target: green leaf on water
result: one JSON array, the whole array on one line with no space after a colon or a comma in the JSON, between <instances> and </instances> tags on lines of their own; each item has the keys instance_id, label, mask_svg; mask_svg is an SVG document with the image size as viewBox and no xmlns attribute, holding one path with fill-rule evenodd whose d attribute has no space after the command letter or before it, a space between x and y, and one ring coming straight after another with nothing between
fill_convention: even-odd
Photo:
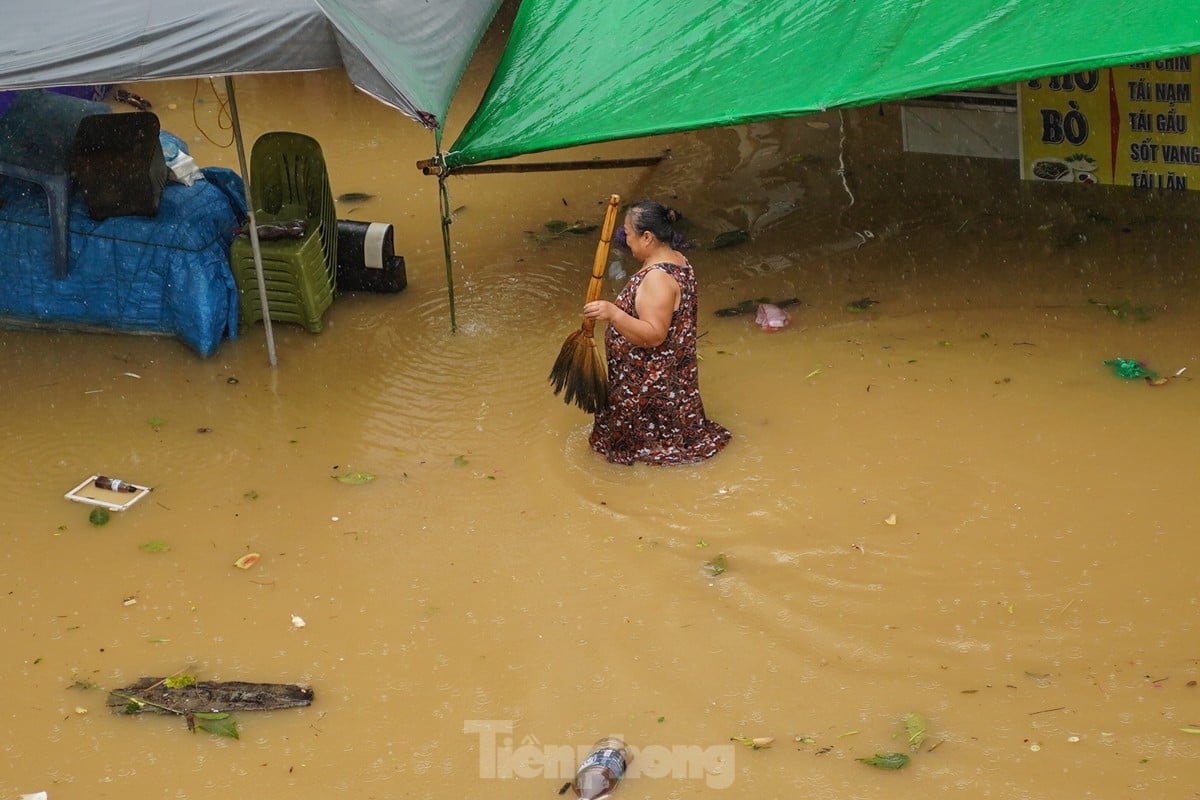
<instances>
[{"instance_id":1,"label":"green leaf on water","mask_svg":"<svg viewBox=\"0 0 1200 800\"><path fill-rule=\"evenodd\" d=\"M859 758L855 760L871 766L882 769L897 770L907 765L910 760L909 756L903 753L894 752L878 753L868 758Z\"/></svg>"},{"instance_id":2,"label":"green leaf on water","mask_svg":"<svg viewBox=\"0 0 1200 800\"><path fill-rule=\"evenodd\" d=\"M162 540L151 540L138 546L138 549L147 553L163 553L170 550L170 545L166 542Z\"/></svg>"},{"instance_id":3,"label":"green leaf on water","mask_svg":"<svg viewBox=\"0 0 1200 800\"><path fill-rule=\"evenodd\" d=\"M724 573L728 567L725 554L720 553L713 559L704 563L704 566L711 576L715 577Z\"/></svg>"},{"instance_id":4,"label":"green leaf on water","mask_svg":"<svg viewBox=\"0 0 1200 800\"><path fill-rule=\"evenodd\" d=\"M374 480L376 476L368 472L355 472L341 475L334 476L337 480L343 483L353 485L362 485Z\"/></svg>"},{"instance_id":5,"label":"green leaf on water","mask_svg":"<svg viewBox=\"0 0 1200 800\"><path fill-rule=\"evenodd\" d=\"M907 714L904 718L904 724L907 737L910 748L915 751L919 749L925 738L927 733L928 725L927 720L921 715L915 712Z\"/></svg>"},{"instance_id":6,"label":"green leaf on water","mask_svg":"<svg viewBox=\"0 0 1200 800\"><path fill-rule=\"evenodd\" d=\"M102 526L108 523L110 519L109 511L105 508L97 507L92 510L89 515L89 522L94 526Z\"/></svg>"},{"instance_id":7,"label":"green leaf on water","mask_svg":"<svg viewBox=\"0 0 1200 800\"><path fill-rule=\"evenodd\" d=\"M731 737L731 741L741 744L751 749L756 750L766 749L770 748L774 741L774 737Z\"/></svg>"},{"instance_id":8,"label":"green leaf on water","mask_svg":"<svg viewBox=\"0 0 1200 800\"><path fill-rule=\"evenodd\" d=\"M197 679L194 675L177 675L165 679L164 684L167 688L172 689L184 688L195 684Z\"/></svg>"},{"instance_id":9,"label":"green leaf on water","mask_svg":"<svg viewBox=\"0 0 1200 800\"><path fill-rule=\"evenodd\" d=\"M156 416L147 419L149 425L156 430L159 429L165 425L165 420Z\"/></svg>"},{"instance_id":10,"label":"green leaf on water","mask_svg":"<svg viewBox=\"0 0 1200 800\"><path fill-rule=\"evenodd\" d=\"M544 223L545 229L552 233L561 233L567 230L569 226L569 224L563 220L553 219Z\"/></svg>"},{"instance_id":11,"label":"green leaf on water","mask_svg":"<svg viewBox=\"0 0 1200 800\"><path fill-rule=\"evenodd\" d=\"M212 734L224 736L235 739L240 739L236 721L231 715L225 712L195 712L193 716L197 728Z\"/></svg>"},{"instance_id":12,"label":"green leaf on water","mask_svg":"<svg viewBox=\"0 0 1200 800\"><path fill-rule=\"evenodd\" d=\"M454 459L454 465L459 467L464 466L469 462L464 455L457 455Z\"/></svg>"}]
</instances>

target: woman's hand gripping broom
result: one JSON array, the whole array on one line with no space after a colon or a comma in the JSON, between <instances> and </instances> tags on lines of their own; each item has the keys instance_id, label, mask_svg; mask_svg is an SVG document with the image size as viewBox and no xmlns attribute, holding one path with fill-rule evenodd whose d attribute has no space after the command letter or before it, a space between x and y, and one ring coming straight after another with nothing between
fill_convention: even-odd
<instances>
[{"instance_id":1,"label":"woman's hand gripping broom","mask_svg":"<svg viewBox=\"0 0 1200 800\"><path fill-rule=\"evenodd\" d=\"M608 382L606 369L594 339L594 321L585 317L580 328L567 337L549 375L556 395L562 392L565 404L573 403L586 412L596 414L607 406ZM614 194L609 197L585 302L591 302L599 298L611 241L615 227L620 197Z\"/></svg>"}]
</instances>

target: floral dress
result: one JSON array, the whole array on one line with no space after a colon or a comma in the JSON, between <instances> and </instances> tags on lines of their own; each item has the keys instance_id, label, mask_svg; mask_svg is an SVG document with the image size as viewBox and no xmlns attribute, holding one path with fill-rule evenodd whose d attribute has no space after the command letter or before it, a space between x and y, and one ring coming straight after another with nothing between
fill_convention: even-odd
<instances>
[{"instance_id":1,"label":"floral dress","mask_svg":"<svg viewBox=\"0 0 1200 800\"><path fill-rule=\"evenodd\" d=\"M614 463L629 464L638 461L659 465L695 463L713 456L729 442L732 433L706 417L699 391L696 330L697 300L694 271L690 264L678 265L663 262L633 275L613 303L636 318L635 302L637 290L649 269L661 269L677 281L681 294L679 308L673 313L665 341L655 347L636 346L609 324L605 336L609 386L607 407L596 415L590 441L592 448Z\"/></svg>"}]
</instances>

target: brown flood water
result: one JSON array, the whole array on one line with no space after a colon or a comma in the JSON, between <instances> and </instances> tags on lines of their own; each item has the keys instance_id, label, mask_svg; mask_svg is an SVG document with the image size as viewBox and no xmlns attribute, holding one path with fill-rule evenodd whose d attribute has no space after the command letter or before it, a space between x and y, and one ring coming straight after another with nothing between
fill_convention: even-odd
<instances>
[{"instance_id":1,"label":"brown flood water","mask_svg":"<svg viewBox=\"0 0 1200 800\"><path fill-rule=\"evenodd\" d=\"M652 154L670 146L673 157L652 170L452 178L459 332L450 333L434 182L412 167L434 149L429 133L350 88L340 73L239 79L238 98L247 141L272 128L315 134L326 150L335 191L376 194L340 217L392 222L411 285L403 294L340 296L320 337L277 323L279 367L269 368L260 324L203 361L171 338L0 331L5 409L6 542L1 556L0 799L45 790L51 800L203 797L554 798L581 747L614 732L641 750L619 798L902 798L956 794L980 798L1200 797L1200 713L1196 509L1198 289L1195 198L1019 183L1014 163L901 153L898 109L888 106L547 154L533 159ZM545 378L563 340L578 325L595 236L533 236L549 218L598 222L608 193L665 199L687 215L702 295L701 379L708 412L736 435L719 458L688 468L612 467L587 449L590 418L551 395ZM110 716L101 691L70 688L78 678L109 688L182 670L204 679L310 683L317 698L309 709L237 714L241 740L189 733L182 719ZM208 86L176 81L138 86L202 165L236 166L235 152L208 144L195 125L226 142ZM149 497L97 529L63 493L97 470L154 486ZM790 328L773 335L713 311L748 298L799 297ZM1117 356L1145 359L1162 374L1189 369L1162 388L1117 379L1101 362ZM450 144L482 90L486 70L472 66L445 141ZM929 721L921 751L909 752L901 719L915 711ZM900 772L875 770L855 760L893 750L913 758ZM718 250L703 244L731 226L752 230L750 243ZM362 470L377 479L349 486L330 477ZM752 751L730 737L768 737L774 746ZM232 561L251 550L263 559L245 572ZM704 566L722 554L728 570L714 577ZM845 305L863 297L880 301L859 314Z\"/></svg>"}]
</instances>

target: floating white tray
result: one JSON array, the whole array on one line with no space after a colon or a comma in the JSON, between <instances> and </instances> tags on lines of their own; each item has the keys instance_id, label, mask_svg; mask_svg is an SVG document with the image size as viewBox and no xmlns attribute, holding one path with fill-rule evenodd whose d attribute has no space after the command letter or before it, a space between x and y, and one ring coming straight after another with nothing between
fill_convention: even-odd
<instances>
[{"instance_id":1,"label":"floating white tray","mask_svg":"<svg viewBox=\"0 0 1200 800\"><path fill-rule=\"evenodd\" d=\"M91 505L98 506L114 511L121 511L128 508L150 493L151 488L131 483L128 484L136 489L135 493L118 492L96 487L94 483L99 476L94 474L64 495L66 499Z\"/></svg>"}]
</instances>

